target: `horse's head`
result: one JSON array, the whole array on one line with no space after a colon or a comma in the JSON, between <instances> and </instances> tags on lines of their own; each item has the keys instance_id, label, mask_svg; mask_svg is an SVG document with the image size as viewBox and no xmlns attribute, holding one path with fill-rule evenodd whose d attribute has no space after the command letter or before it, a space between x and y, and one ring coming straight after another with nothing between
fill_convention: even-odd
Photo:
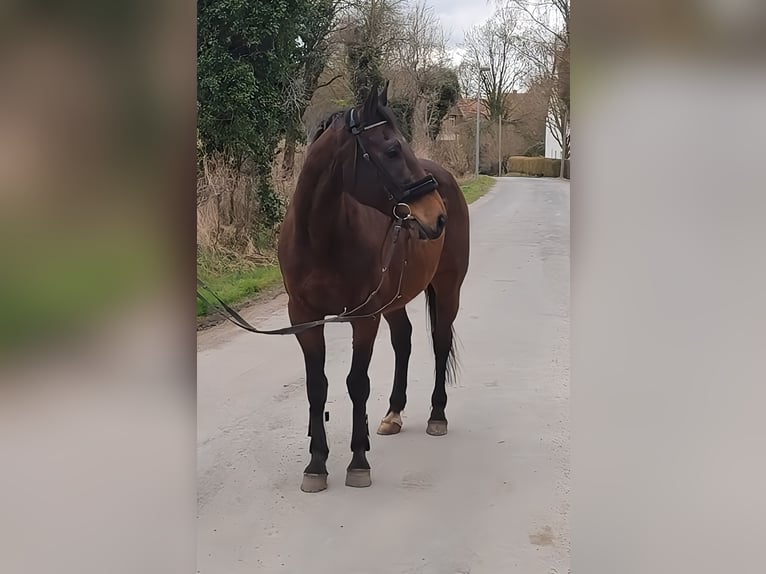
<instances>
[{"instance_id":1,"label":"horse's head","mask_svg":"<svg viewBox=\"0 0 766 574\"><path fill-rule=\"evenodd\" d=\"M437 184L434 178L426 173L399 129L392 111L387 106L388 81L382 92L378 93L377 85L373 86L368 97L361 109L353 108L346 113L346 125L353 136L351 140L350 171L346 171L353 183L347 187L348 192L358 201L394 218L401 218L415 223L422 239L438 239L442 234L446 224L446 207L436 189Z\"/></svg>"}]
</instances>

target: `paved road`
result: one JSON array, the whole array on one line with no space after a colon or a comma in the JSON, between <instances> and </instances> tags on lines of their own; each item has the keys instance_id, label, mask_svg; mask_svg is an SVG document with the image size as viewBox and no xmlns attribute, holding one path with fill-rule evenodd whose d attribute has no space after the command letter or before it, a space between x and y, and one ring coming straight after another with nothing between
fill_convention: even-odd
<instances>
[{"instance_id":1,"label":"paved road","mask_svg":"<svg viewBox=\"0 0 766 574\"><path fill-rule=\"evenodd\" d=\"M449 434L443 437L426 436L433 365L422 296L408 306L414 329L408 400L402 433L387 437L375 435L378 421L385 414L393 373L393 358L387 326L383 321L370 370L372 388L369 406L373 486L364 490L344 487L345 468L350 459L351 405L344 382L350 363L350 326L334 325L326 327L330 418L327 429L330 447L328 491L317 494L304 494L298 489L308 457L307 416L302 356L294 338L257 336L224 325L201 334L198 341L198 470L199 474L198 571L204 574L275 572L310 574L559 574L569 572L568 498L569 488L569 183L546 179L507 178L471 207L472 257L457 324L462 367L459 383L448 390ZM287 324L284 295L248 310L247 317L269 327Z\"/></svg>"}]
</instances>

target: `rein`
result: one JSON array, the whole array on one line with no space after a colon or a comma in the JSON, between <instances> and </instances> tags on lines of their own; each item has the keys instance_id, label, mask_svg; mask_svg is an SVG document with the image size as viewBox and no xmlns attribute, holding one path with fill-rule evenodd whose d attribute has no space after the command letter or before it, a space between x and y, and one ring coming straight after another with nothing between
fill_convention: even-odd
<instances>
[{"instance_id":1,"label":"rein","mask_svg":"<svg viewBox=\"0 0 766 574\"><path fill-rule=\"evenodd\" d=\"M372 313L354 314L364 308L380 290L383 284L393 256L402 226L407 217L396 217L392 227L393 236L390 251L386 254L381 271L381 277L377 286L360 305L350 310L346 309L340 314L322 319L273 330L262 330L253 326L238 313L223 301L197 277L197 297L210 306L214 307L206 297L200 292L199 288L208 291L227 313L223 317L244 330L255 333L269 335L288 335L297 334L312 328L331 323L350 322L357 319L370 318L376 317L401 297L401 290L404 274L407 265L406 248L404 252L404 256L396 294L390 301Z\"/></svg>"},{"instance_id":2,"label":"rein","mask_svg":"<svg viewBox=\"0 0 766 574\"><path fill-rule=\"evenodd\" d=\"M430 174L406 187L398 185L379 161L367 152L361 137L364 132L388 123L386 120L364 126L359 122L355 107L347 111L346 120L347 127L355 138L354 184L356 180L357 151L361 149L363 158L372 164L385 182L384 187L393 206L392 213L394 220L392 227L393 237L390 251L384 259L380 280L377 286L360 305L350 310L346 309L340 314L313 321L273 330L262 330L253 326L238 313L223 301L197 277L197 297L211 307L215 306L199 291L202 289L210 293L226 312L225 318L242 329L255 333L269 335L288 335L297 334L312 328L332 323L350 322L359 319L376 317L401 297L401 289L407 262L405 249L396 295L387 303L372 313L355 314L366 306L381 289L390 266L400 232L405 221L412 218L411 209L406 201L412 201L429 193L436 189L438 185L434 177Z\"/></svg>"}]
</instances>

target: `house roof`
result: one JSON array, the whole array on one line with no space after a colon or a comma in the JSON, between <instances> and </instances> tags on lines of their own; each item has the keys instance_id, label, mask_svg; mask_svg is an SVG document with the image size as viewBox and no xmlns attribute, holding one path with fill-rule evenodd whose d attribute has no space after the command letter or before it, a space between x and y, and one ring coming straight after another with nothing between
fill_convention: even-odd
<instances>
[{"instance_id":1,"label":"house roof","mask_svg":"<svg viewBox=\"0 0 766 574\"><path fill-rule=\"evenodd\" d=\"M476 107L477 103L475 98L460 98L447 114L461 117L465 119L475 118L476 114ZM528 92L515 92L506 94L504 100L506 111L509 115L515 112L522 105L530 99L531 94ZM481 113L483 117L487 117L486 104L486 100L482 100Z\"/></svg>"},{"instance_id":2,"label":"house roof","mask_svg":"<svg viewBox=\"0 0 766 574\"><path fill-rule=\"evenodd\" d=\"M450 116L457 116L464 119L475 118L476 112L476 105L477 103L475 98L461 98L452 106L447 115ZM486 117L486 107L484 104L481 111L482 115Z\"/></svg>"},{"instance_id":3,"label":"house roof","mask_svg":"<svg viewBox=\"0 0 766 574\"><path fill-rule=\"evenodd\" d=\"M476 99L462 98L457 101L455 106L461 116L465 118L470 117L475 117L477 104Z\"/></svg>"}]
</instances>

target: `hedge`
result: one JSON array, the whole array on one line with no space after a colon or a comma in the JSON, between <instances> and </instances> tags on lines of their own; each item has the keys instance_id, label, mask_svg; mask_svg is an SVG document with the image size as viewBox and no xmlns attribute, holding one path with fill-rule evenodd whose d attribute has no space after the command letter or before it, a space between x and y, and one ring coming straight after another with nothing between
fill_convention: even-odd
<instances>
[{"instance_id":1,"label":"hedge","mask_svg":"<svg viewBox=\"0 0 766 574\"><path fill-rule=\"evenodd\" d=\"M518 173L526 175L542 177L560 177L560 164L561 160L542 157L511 156L508 161L508 171L512 173ZM565 160L564 177L569 179L570 175L570 160Z\"/></svg>"}]
</instances>

